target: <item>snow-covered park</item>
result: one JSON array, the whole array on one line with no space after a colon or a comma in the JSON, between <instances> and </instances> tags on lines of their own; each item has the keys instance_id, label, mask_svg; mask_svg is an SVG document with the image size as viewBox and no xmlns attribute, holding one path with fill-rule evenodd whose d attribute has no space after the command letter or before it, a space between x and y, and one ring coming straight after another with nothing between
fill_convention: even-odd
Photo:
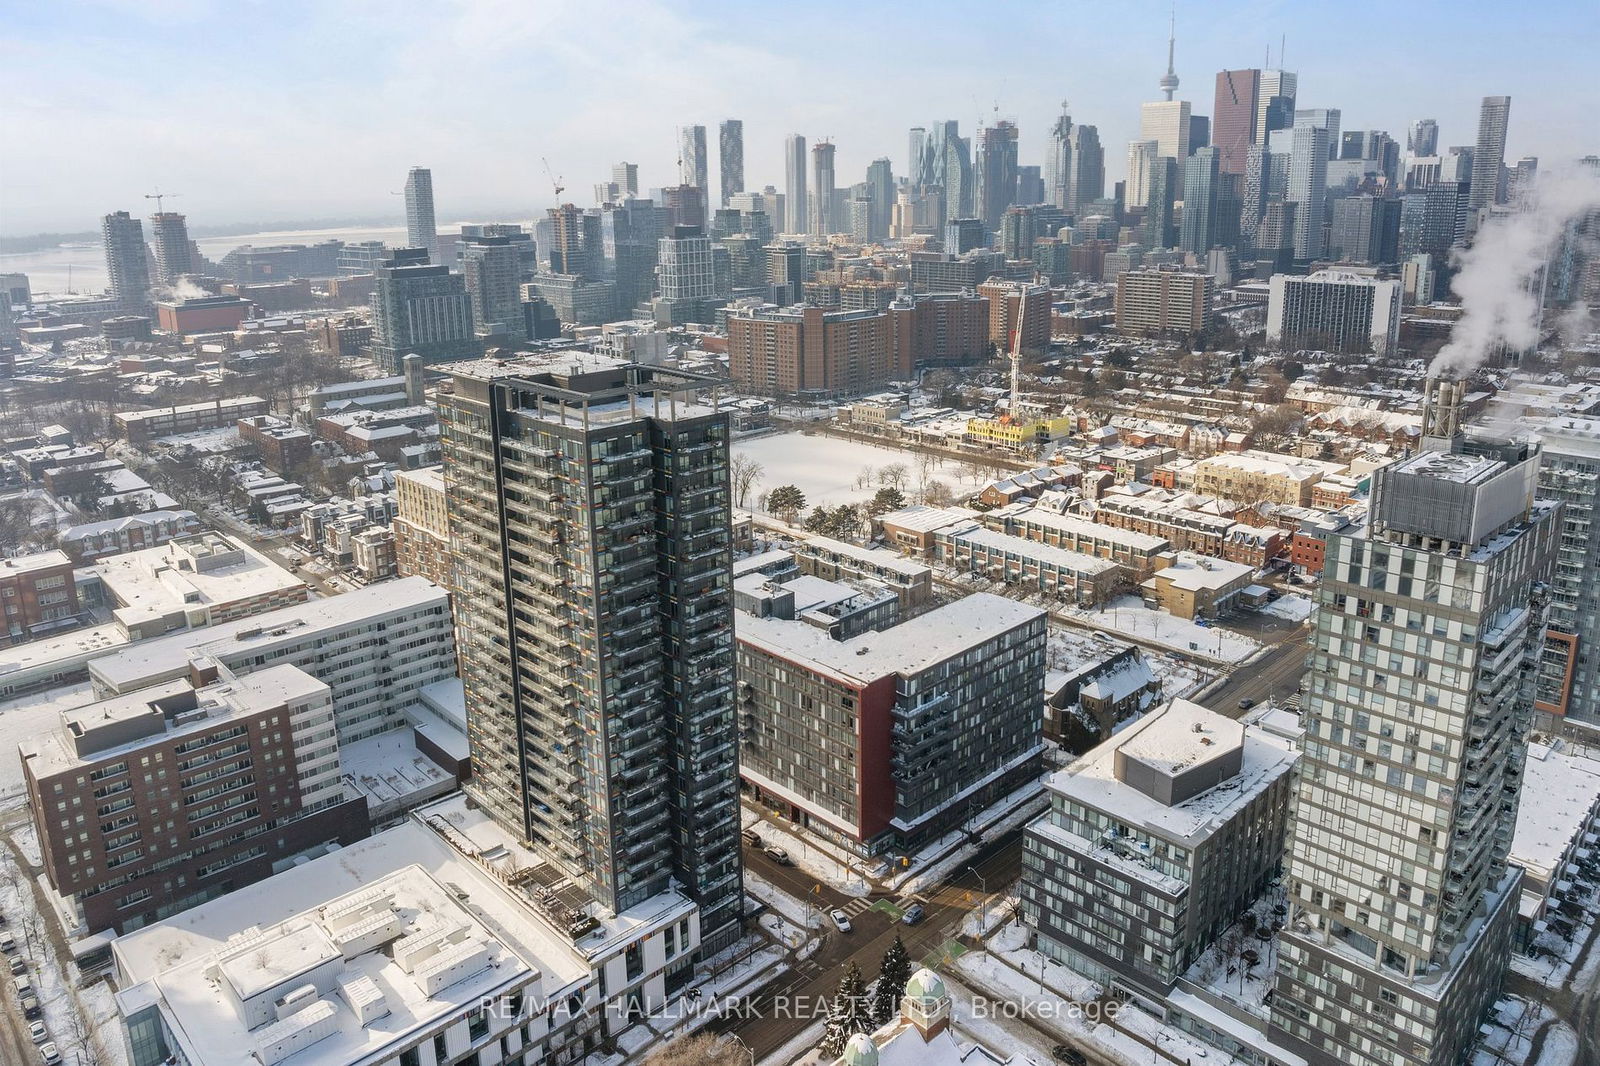
<instances>
[{"instance_id":1,"label":"snow-covered park","mask_svg":"<svg viewBox=\"0 0 1600 1066\"><path fill-rule=\"evenodd\" d=\"M794 484L805 494L808 509L817 505L832 506L868 501L880 487L874 475L885 466L903 465L908 473L904 490L909 499L918 483L923 455L888 446L794 432L735 440L731 452L759 463L762 471L742 506L763 511L762 498L775 487ZM928 479L941 481L959 495L976 487L973 467L956 460L928 456ZM857 487L865 470L872 470L867 487Z\"/></svg>"}]
</instances>

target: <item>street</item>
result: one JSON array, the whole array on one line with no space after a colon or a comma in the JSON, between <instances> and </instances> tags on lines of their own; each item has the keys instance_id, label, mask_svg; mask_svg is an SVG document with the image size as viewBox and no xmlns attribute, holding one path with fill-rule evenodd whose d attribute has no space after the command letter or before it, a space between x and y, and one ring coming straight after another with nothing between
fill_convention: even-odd
<instances>
[{"instance_id":1,"label":"street","mask_svg":"<svg viewBox=\"0 0 1600 1066\"><path fill-rule=\"evenodd\" d=\"M1305 672L1308 649L1309 631L1302 628L1296 635L1276 646L1257 662L1240 667L1216 690L1202 701L1209 709L1229 717L1238 717L1241 712L1239 701L1248 699L1254 704L1260 704L1270 697L1281 702L1298 690Z\"/></svg>"},{"instance_id":2,"label":"street","mask_svg":"<svg viewBox=\"0 0 1600 1066\"><path fill-rule=\"evenodd\" d=\"M734 1032L753 1049L758 1059L770 1054L826 1014L828 998L834 995L846 964L854 959L868 983L876 977L883 955L898 932L917 966L940 963L966 950L955 943L964 917L984 896L984 886L999 892L1019 879L1023 832L1019 827L986 844L968 865L932 890L916 894L927 912L923 922L911 927L900 922L896 893L877 891L865 900L871 907L863 910L857 898L840 894L793 867L779 866L756 849L745 847L745 865L755 873L797 898L813 900L823 918L822 948L810 959L787 971L741 1005L741 1014L714 1022L713 1032ZM835 906L852 911L853 933L843 934L834 929L825 912Z\"/></svg>"}]
</instances>

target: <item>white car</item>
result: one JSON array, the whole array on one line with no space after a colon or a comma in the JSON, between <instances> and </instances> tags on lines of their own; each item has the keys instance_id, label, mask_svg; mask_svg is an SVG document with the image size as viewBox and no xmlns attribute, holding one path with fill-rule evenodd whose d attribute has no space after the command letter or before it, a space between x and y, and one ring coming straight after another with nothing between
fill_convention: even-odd
<instances>
[{"instance_id":1,"label":"white car","mask_svg":"<svg viewBox=\"0 0 1600 1066\"><path fill-rule=\"evenodd\" d=\"M34 1021L29 1023L29 1028L31 1039L34 1044L41 1044L48 1040L48 1032L43 1022L39 1021Z\"/></svg>"},{"instance_id":2,"label":"white car","mask_svg":"<svg viewBox=\"0 0 1600 1066\"><path fill-rule=\"evenodd\" d=\"M54 1066L62 1060L56 1044L52 1042L47 1042L39 1046L41 1059L45 1066Z\"/></svg>"},{"instance_id":3,"label":"white car","mask_svg":"<svg viewBox=\"0 0 1600 1066\"><path fill-rule=\"evenodd\" d=\"M851 933L853 928L849 918L843 910L835 908L829 912L829 916L836 928L842 933Z\"/></svg>"}]
</instances>

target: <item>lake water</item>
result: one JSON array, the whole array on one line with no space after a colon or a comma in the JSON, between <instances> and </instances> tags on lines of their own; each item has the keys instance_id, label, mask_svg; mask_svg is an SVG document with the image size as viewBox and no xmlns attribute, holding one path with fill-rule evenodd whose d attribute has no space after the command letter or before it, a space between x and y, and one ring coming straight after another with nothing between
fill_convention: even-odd
<instances>
[{"instance_id":1,"label":"lake water","mask_svg":"<svg viewBox=\"0 0 1600 1066\"><path fill-rule=\"evenodd\" d=\"M32 293L62 294L70 290L90 294L105 291L108 281L103 248L99 241L16 254L0 254L0 273L20 272L28 275ZM220 237L195 238L203 255L214 261L241 245L310 244L332 239L354 242L379 239L392 247L404 244L405 226L387 227L354 227L285 231L269 231ZM440 227L447 231L457 229L462 223L448 223ZM150 236L147 222L146 239Z\"/></svg>"}]
</instances>

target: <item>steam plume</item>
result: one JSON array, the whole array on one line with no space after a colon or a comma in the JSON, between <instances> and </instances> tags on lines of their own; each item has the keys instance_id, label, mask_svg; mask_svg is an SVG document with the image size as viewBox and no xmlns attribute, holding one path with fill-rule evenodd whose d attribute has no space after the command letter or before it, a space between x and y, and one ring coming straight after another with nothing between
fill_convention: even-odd
<instances>
[{"instance_id":1,"label":"steam plume","mask_svg":"<svg viewBox=\"0 0 1600 1066\"><path fill-rule=\"evenodd\" d=\"M1430 367L1429 374L1461 376L1473 371L1502 343L1514 348L1529 348L1539 341L1539 299L1528 283L1546 261L1569 223L1591 210L1600 209L1600 175L1587 167L1564 173L1540 173L1519 211L1490 217L1479 230L1471 247L1455 255L1458 270L1451 287L1461 300L1462 315Z\"/></svg>"}]
</instances>

